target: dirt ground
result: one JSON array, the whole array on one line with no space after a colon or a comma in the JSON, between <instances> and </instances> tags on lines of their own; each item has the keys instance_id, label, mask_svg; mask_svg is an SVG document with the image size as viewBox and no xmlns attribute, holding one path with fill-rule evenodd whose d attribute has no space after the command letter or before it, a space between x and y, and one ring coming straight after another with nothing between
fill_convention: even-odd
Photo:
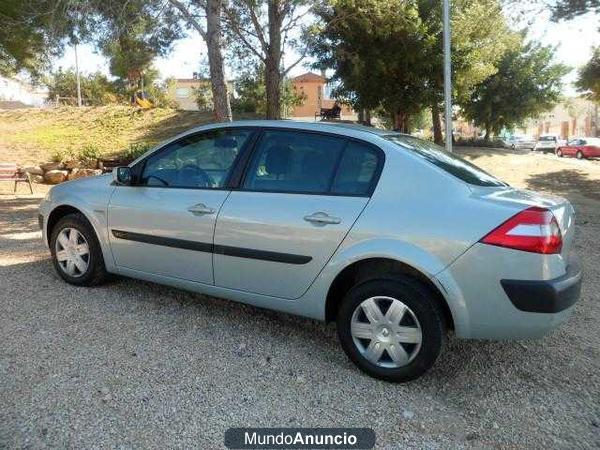
<instances>
[{"instance_id":1,"label":"dirt ground","mask_svg":"<svg viewBox=\"0 0 600 450\"><path fill-rule=\"evenodd\" d=\"M378 448L596 448L600 446L600 263L600 161L580 161L524 152L483 149L458 149L466 158L516 187L550 192L570 198L577 211L575 251L580 255L585 275L582 296L570 321L543 340L515 342L489 342L450 340L444 354L427 376L406 385L395 385L371 379L354 368L339 347L333 326L134 280L120 279L92 290L66 285L53 271L38 231L36 209L48 186L35 185L36 195L14 195L8 182L0 186L0 448L112 447L127 448L221 448L225 430L232 426L361 426L375 429Z\"/></svg>"}]
</instances>

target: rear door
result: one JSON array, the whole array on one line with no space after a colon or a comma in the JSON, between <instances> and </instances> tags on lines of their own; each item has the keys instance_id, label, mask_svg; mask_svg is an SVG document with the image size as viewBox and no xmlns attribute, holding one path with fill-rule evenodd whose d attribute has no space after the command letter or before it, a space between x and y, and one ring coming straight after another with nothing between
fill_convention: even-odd
<instances>
[{"instance_id":1,"label":"rear door","mask_svg":"<svg viewBox=\"0 0 600 450\"><path fill-rule=\"evenodd\" d=\"M227 183L237 159L254 131L250 129L232 128L207 131L187 136L155 152L133 169L139 174L136 184L131 186L117 186L109 202L109 238L114 259L117 266L148 273L213 284L212 252L214 228L218 212L229 193Z\"/></svg>"},{"instance_id":2,"label":"rear door","mask_svg":"<svg viewBox=\"0 0 600 450\"><path fill-rule=\"evenodd\" d=\"M255 148L239 190L233 191L221 209L216 225L214 262L215 284L222 287L291 299L300 297L306 290L333 254L367 204L383 165L383 151L369 144L333 135L289 130L276 129L264 131Z\"/></svg>"}]
</instances>

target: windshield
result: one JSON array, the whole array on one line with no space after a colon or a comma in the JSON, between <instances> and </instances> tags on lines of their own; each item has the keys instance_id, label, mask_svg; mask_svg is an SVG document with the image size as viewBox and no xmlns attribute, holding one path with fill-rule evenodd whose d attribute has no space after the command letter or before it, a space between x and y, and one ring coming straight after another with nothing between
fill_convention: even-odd
<instances>
[{"instance_id":1,"label":"windshield","mask_svg":"<svg viewBox=\"0 0 600 450\"><path fill-rule=\"evenodd\" d=\"M447 152L439 146L431 142L410 136L397 134L383 136L385 139L413 152L417 155L463 181L470 184L480 186L506 186L507 184L501 181L469 162L453 154Z\"/></svg>"}]
</instances>

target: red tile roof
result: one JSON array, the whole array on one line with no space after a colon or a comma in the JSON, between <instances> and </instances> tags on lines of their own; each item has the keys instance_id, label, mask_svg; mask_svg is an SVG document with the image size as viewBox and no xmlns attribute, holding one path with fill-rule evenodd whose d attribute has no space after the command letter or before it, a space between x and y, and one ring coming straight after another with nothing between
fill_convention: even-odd
<instances>
[{"instance_id":1,"label":"red tile roof","mask_svg":"<svg viewBox=\"0 0 600 450\"><path fill-rule=\"evenodd\" d=\"M305 82L321 82L326 83L327 81L328 80L324 77L315 73L309 72L307 72L292 79L292 81Z\"/></svg>"}]
</instances>

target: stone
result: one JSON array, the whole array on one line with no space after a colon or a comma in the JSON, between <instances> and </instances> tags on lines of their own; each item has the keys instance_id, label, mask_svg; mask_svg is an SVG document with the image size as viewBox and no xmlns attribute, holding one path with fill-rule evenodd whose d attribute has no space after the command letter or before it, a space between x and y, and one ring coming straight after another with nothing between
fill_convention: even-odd
<instances>
[{"instance_id":1,"label":"stone","mask_svg":"<svg viewBox=\"0 0 600 450\"><path fill-rule=\"evenodd\" d=\"M67 180L67 178L68 172L64 170L48 170L50 171L46 171L44 175L44 179L47 183L52 184L58 184L63 182Z\"/></svg>"},{"instance_id":2,"label":"stone","mask_svg":"<svg viewBox=\"0 0 600 450\"><path fill-rule=\"evenodd\" d=\"M39 166L27 166L22 169L23 171L28 173L32 175L42 175L44 174L44 170Z\"/></svg>"},{"instance_id":3,"label":"stone","mask_svg":"<svg viewBox=\"0 0 600 450\"><path fill-rule=\"evenodd\" d=\"M100 175L102 174L102 170L96 169L74 168L76 169L72 169L68 176L68 180L73 180L84 177Z\"/></svg>"},{"instance_id":4,"label":"stone","mask_svg":"<svg viewBox=\"0 0 600 450\"><path fill-rule=\"evenodd\" d=\"M40 163L40 167L44 172L54 170L60 170L64 168L62 162L50 162L41 164Z\"/></svg>"},{"instance_id":5,"label":"stone","mask_svg":"<svg viewBox=\"0 0 600 450\"><path fill-rule=\"evenodd\" d=\"M75 160L69 160L64 163L64 167L67 169L74 169L78 167L79 167L80 164L79 161Z\"/></svg>"}]
</instances>

